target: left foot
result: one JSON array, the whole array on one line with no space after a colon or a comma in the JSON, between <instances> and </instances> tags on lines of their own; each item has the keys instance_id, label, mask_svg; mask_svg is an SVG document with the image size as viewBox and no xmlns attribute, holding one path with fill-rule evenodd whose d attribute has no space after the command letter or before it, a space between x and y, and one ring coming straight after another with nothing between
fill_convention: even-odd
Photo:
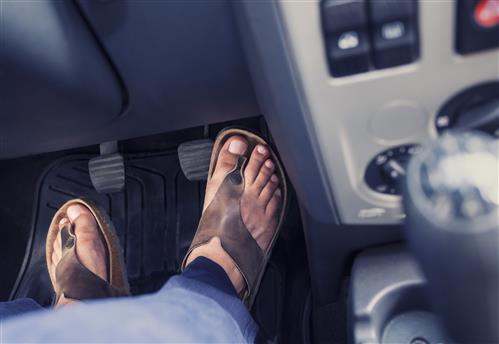
<instances>
[{"instance_id":1,"label":"left foot","mask_svg":"<svg viewBox=\"0 0 499 344\"><path fill-rule=\"evenodd\" d=\"M95 274L104 280L107 280L106 251L98 229L96 221L89 209L79 204L75 204L68 207L66 217L63 217L59 223L59 230L69 223L74 224L74 232L77 240L76 253L82 265ZM52 275L56 277L55 270L62 257L61 235L58 235L54 243L54 248L51 261L52 264L48 268L52 270ZM72 303L77 301L65 298L63 294L57 302L56 307Z\"/></svg>"}]
</instances>

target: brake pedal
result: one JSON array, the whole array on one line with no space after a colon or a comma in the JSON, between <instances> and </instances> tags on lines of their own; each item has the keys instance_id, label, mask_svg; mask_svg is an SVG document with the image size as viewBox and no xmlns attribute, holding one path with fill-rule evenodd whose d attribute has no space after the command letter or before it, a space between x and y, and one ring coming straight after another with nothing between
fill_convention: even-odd
<instances>
[{"instance_id":1,"label":"brake pedal","mask_svg":"<svg viewBox=\"0 0 499 344\"><path fill-rule=\"evenodd\" d=\"M92 183L97 192L108 194L122 191L125 186L125 174L124 159L118 150L118 144L116 140L111 142L107 142L100 144L100 156L90 159L88 164L90 177Z\"/></svg>"},{"instance_id":2,"label":"brake pedal","mask_svg":"<svg viewBox=\"0 0 499 344\"><path fill-rule=\"evenodd\" d=\"M189 181L196 181L207 180L211 155L213 147L213 141L210 139L199 139L201 140L196 140L185 142L179 145L178 150L178 156L181 168L184 174Z\"/></svg>"}]
</instances>

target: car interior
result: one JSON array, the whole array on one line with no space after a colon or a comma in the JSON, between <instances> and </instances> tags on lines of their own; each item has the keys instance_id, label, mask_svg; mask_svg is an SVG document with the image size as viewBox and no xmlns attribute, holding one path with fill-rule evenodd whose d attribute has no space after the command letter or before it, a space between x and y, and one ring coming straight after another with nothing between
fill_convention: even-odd
<instances>
[{"instance_id":1,"label":"car interior","mask_svg":"<svg viewBox=\"0 0 499 344\"><path fill-rule=\"evenodd\" d=\"M499 343L499 230L498 203L499 157L499 0L247 0L159 1L111 0L1 0L0 5L0 234L0 302L28 297L49 308L53 297L45 260L45 240L52 216L63 203L78 196L93 199L106 209L113 221L123 248L132 295L156 292L178 270L193 238L200 217L213 141L220 131L229 127L245 128L264 136L279 156L288 178L289 193L286 218L251 312L267 343Z\"/></svg>"}]
</instances>

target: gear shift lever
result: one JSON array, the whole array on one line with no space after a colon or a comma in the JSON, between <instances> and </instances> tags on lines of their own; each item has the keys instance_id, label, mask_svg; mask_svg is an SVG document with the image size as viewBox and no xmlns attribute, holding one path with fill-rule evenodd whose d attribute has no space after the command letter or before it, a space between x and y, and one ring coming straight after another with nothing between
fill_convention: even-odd
<instances>
[{"instance_id":1,"label":"gear shift lever","mask_svg":"<svg viewBox=\"0 0 499 344\"><path fill-rule=\"evenodd\" d=\"M432 304L442 320L449 334L454 340L464 343L499 343L499 215L498 211L499 173L499 157L498 142L492 138L478 133L462 133L460 134L446 134L423 149L421 153L412 159L408 166L404 201L407 214L406 233L409 244L419 263L428 281L428 295Z\"/></svg>"}]
</instances>

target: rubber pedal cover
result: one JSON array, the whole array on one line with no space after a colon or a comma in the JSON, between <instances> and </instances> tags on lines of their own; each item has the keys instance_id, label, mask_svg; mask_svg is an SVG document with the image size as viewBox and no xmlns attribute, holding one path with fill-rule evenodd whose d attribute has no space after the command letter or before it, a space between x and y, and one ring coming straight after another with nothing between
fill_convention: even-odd
<instances>
[{"instance_id":1,"label":"rubber pedal cover","mask_svg":"<svg viewBox=\"0 0 499 344\"><path fill-rule=\"evenodd\" d=\"M202 139L185 142L178 146L178 155L181 168L186 178L190 181L199 181L207 179L210 163L211 155L213 147L213 141L210 139Z\"/></svg>"},{"instance_id":2,"label":"rubber pedal cover","mask_svg":"<svg viewBox=\"0 0 499 344\"><path fill-rule=\"evenodd\" d=\"M110 154L104 154L90 159L88 165L91 182L98 193L107 193L105 194L120 192L125 187L125 169L123 156L119 153L112 153Z\"/></svg>"}]
</instances>

